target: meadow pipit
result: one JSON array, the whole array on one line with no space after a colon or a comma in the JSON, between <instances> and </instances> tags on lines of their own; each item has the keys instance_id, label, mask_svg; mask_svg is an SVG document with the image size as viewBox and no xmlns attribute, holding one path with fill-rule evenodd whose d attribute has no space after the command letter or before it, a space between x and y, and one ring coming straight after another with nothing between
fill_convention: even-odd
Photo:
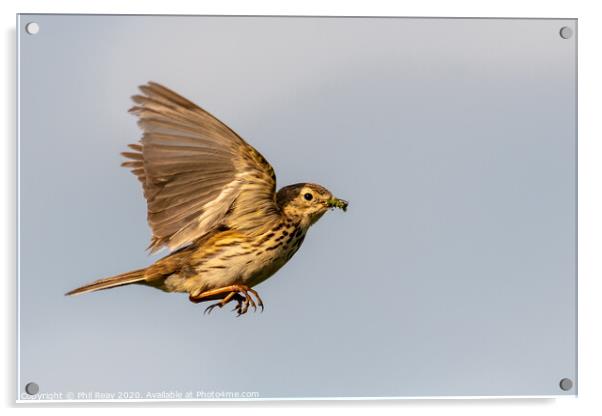
<instances>
[{"instance_id":1,"label":"meadow pipit","mask_svg":"<svg viewBox=\"0 0 602 416\"><path fill-rule=\"evenodd\" d=\"M131 169L142 185L148 208L148 221L153 233L149 249L154 252L164 246L173 252L148 267L96 281L66 293L73 295L130 284L143 284L169 292L186 292L192 302L218 301L206 308L206 312L235 300L238 315L247 313L250 306L263 308L262 300L253 287L270 277L294 255L302 243L309 228L330 208L347 209L347 202L334 197L324 186L308 183L289 185L276 192L276 177L273 169L263 156L227 126L195 104L157 83L150 82L140 88L142 94L131 97L136 104L130 111L138 116L143 135L139 143L129 145L130 151L122 153L128 160L121 165Z\"/></svg>"}]
</instances>

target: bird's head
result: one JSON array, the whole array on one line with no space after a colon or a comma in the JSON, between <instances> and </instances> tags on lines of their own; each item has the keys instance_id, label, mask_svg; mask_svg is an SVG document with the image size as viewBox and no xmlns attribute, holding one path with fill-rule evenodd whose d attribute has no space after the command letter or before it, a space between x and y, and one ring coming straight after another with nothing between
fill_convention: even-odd
<instances>
[{"instance_id":1,"label":"bird's head","mask_svg":"<svg viewBox=\"0 0 602 416\"><path fill-rule=\"evenodd\" d=\"M327 189L317 184L305 183L300 183L281 188L277 194L277 202L283 213L288 217L295 218L307 223L307 226L314 224L329 208L339 208L346 212L348 202L334 197Z\"/></svg>"}]
</instances>

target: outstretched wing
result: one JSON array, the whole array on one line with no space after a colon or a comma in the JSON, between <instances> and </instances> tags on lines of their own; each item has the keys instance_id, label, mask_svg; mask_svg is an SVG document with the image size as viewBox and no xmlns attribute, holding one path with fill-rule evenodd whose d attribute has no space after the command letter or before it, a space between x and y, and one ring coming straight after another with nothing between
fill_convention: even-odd
<instances>
[{"instance_id":1,"label":"outstretched wing","mask_svg":"<svg viewBox=\"0 0 602 416\"><path fill-rule=\"evenodd\" d=\"M142 139L136 144L129 145L131 151L122 153L129 160L121 164L130 168L142 184L148 208L148 221L153 234L149 249L153 252L165 245L172 250L184 246L201 237L221 225L252 232L267 220L266 216L279 215L275 197L276 176L273 169L263 156L227 126L198 106L163 86L153 82L140 87L142 94L133 96L135 106L129 110L139 117L139 125L144 132Z\"/></svg>"}]
</instances>

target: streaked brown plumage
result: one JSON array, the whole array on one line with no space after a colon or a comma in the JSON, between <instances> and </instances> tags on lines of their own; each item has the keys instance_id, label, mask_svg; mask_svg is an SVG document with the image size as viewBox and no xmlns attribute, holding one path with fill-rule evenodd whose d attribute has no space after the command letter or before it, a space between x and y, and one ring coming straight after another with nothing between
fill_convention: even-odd
<instances>
[{"instance_id":1,"label":"streaked brown plumage","mask_svg":"<svg viewBox=\"0 0 602 416\"><path fill-rule=\"evenodd\" d=\"M139 143L129 145L130 151L122 153L129 160L122 164L131 169L141 183L148 206L148 221L153 233L149 249L152 253L165 246L173 252L148 267L96 281L67 293L73 295L135 283L147 285L169 292L186 292L192 302L219 300L206 310L234 301L239 314L245 314L249 307L264 306L253 287L270 277L290 259L300 247L307 231L329 208L347 208L347 202L333 197L331 193L320 185L304 183L287 186L276 192L276 177L273 169L263 156L227 126L193 103L157 83L150 82L140 87L142 94L131 97L136 104L130 111L138 116L143 135Z\"/></svg>"}]
</instances>

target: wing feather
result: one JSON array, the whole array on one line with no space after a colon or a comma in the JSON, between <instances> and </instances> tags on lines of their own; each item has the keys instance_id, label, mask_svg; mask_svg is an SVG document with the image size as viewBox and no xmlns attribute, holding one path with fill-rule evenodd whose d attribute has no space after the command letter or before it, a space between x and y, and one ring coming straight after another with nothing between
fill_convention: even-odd
<instances>
[{"instance_id":1,"label":"wing feather","mask_svg":"<svg viewBox=\"0 0 602 416\"><path fill-rule=\"evenodd\" d=\"M226 224L231 228L252 232L259 229L267 216L279 215L275 195L276 178L272 167L260 153L219 120L192 102L165 87L153 82L140 87L141 94L131 97L136 105L129 110L139 117L138 123L144 133L139 143L129 145L129 151L121 153L127 160L122 165L131 169L142 184L148 208L148 221L153 233L149 249L153 252L165 245L173 251L206 235L221 224Z\"/></svg>"}]
</instances>

